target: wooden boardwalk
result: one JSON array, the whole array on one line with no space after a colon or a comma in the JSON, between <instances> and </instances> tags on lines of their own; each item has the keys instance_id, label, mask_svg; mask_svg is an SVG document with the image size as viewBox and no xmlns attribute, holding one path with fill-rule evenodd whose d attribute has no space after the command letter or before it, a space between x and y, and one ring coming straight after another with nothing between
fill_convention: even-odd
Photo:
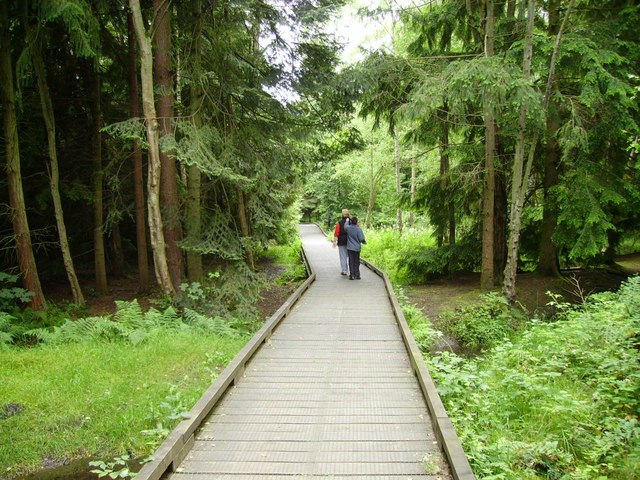
<instances>
[{"instance_id":1,"label":"wooden boardwalk","mask_svg":"<svg viewBox=\"0 0 640 480\"><path fill-rule=\"evenodd\" d=\"M192 436L182 463L174 463L168 477L177 480L271 480L292 478L350 480L379 479L400 480L474 478L453 472L436 433L423 391L415 373L382 278L367 268L362 268L362 281L351 281L340 275L337 253L316 225L304 225L300 230L307 259L315 275L315 281L246 364L241 374L220 398Z\"/></svg>"}]
</instances>

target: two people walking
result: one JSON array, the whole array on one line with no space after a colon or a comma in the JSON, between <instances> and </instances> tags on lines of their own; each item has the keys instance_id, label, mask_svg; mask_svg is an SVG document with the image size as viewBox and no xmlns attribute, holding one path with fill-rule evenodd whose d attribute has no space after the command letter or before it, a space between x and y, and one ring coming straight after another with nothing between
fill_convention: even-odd
<instances>
[{"instance_id":1,"label":"two people walking","mask_svg":"<svg viewBox=\"0 0 640 480\"><path fill-rule=\"evenodd\" d=\"M348 275L350 280L360 280L360 257L361 245L366 243L364 235L358 224L358 217L350 217L348 209L342 209L342 217L336 224L334 231L333 247L338 247L341 267L341 275L345 276Z\"/></svg>"}]
</instances>

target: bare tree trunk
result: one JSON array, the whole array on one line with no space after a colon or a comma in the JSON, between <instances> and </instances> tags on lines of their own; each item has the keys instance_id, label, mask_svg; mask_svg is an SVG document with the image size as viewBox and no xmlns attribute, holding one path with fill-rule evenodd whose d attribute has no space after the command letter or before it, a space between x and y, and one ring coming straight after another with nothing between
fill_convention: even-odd
<instances>
[{"instance_id":1,"label":"bare tree trunk","mask_svg":"<svg viewBox=\"0 0 640 480\"><path fill-rule=\"evenodd\" d=\"M148 246L147 245L144 197L144 186L142 153L139 141L134 139L132 146L133 160L133 181L135 213L138 275L138 286L139 290L143 291L147 289L149 285ZM128 17L129 70L129 90L130 114L132 118L139 118L138 82L137 69L136 63L137 57L133 20L130 11Z\"/></svg>"},{"instance_id":2,"label":"bare tree trunk","mask_svg":"<svg viewBox=\"0 0 640 480\"><path fill-rule=\"evenodd\" d=\"M48 170L50 182L50 187L63 262L71 289L74 302L79 305L84 305L85 301L75 270L68 240L59 187L59 169L56 144L56 129L54 112L47 81L44 62L42 58L41 46L39 42L31 48L31 60L35 71L41 103L42 112L47 134L49 161ZM27 30L31 28L25 20L25 26Z\"/></svg>"},{"instance_id":3,"label":"bare tree trunk","mask_svg":"<svg viewBox=\"0 0 640 480\"><path fill-rule=\"evenodd\" d=\"M115 222L111 227L111 233L110 240L113 259L111 263L113 276L117 278L123 278L125 274L125 266L123 246L119 223Z\"/></svg>"},{"instance_id":4,"label":"bare tree trunk","mask_svg":"<svg viewBox=\"0 0 640 480\"><path fill-rule=\"evenodd\" d=\"M544 193L543 219L540 246L540 253L538 261L537 271L543 275L556 276L560 274L557 251L552 237L556 227L558 211L556 202L551 193L551 189L559 183L559 173L558 169L560 157L559 147L555 139L555 134L559 128L560 124L555 106L550 100L555 78L555 70L557 63L557 57L563 32L574 5L574 0L570 0L562 23L558 28L560 0L549 6L549 33L557 32L544 98L544 105L547 112L547 144L545 152ZM534 150L540 133L536 132L535 141L530 149Z\"/></svg>"},{"instance_id":5,"label":"bare tree trunk","mask_svg":"<svg viewBox=\"0 0 640 480\"><path fill-rule=\"evenodd\" d=\"M102 139L100 131L102 127L101 92L99 73L95 67L90 73L90 84L92 127L92 153L94 198L93 211L94 257L96 289L100 294L105 294L108 290L105 253L104 238L103 172L102 157Z\"/></svg>"},{"instance_id":6,"label":"bare tree trunk","mask_svg":"<svg viewBox=\"0 0 640 480\"><path fill-rule=\"evenodd\" d=\"M176 294L169 272L165 250L166 246L164 236L159 197L160 179L161 168L159 150L158 125L155 108L153 86L153 61L151 44L144 26L140 5L140 0L129 0L129 4L132 14L137 43L140 52L142 97L143 101L143 108L146 124L147 139L149 146L148 187L148 215L151 243L154 259L154 266L157 280L163 292L172 296Z\"/></svg>"},{"instance_id":7,"label":"bare tree trunk","mask_svg":"<svg viewBox=\"0 0 640 480\"><path fill-rule=\"evenodd\" d=\"M481 289L488 290L494 287L494 206L495 184L494 159L495 153L495 128L494 109L489 99L485 98L484 103L485 143L485 167L483 197L483 224L482 249ZM486 57L492 57L494 53L494 0L486 0L485 53Z\"/></svg>"},{"instance_id":8,"label":"bare tree trunk","mask_svg":"<svg viewBox=\"0 0 640 480\"><path fill-rule=\"evenodd\" d=\"M496 127L496 147L495 169L494 216L494 285L502 285L503 274L507 259L508 215L508 197L505 172L505 164L504 159L506 155L503 142L497 124Z\"/></svg>"},{"instance_id":9,"label":"bare tree trunk","mask_svg":"<svg viewBox=\"0 0 640 480\"><path fill-rule=\"evenodd\" d=\"M6 167L12 225L16 243L16 251L24 288L34 293L30 305L33 310L42 310L46 308L46 304L39 278L33 253L22 186L19 146L12 61L11 56L10 34L7 7L7 2L0 2L0 92L2 103L4 137L6 153Z\"/></svg>"},{"instance_id":10,"label":"bare tree trunk","mask_svg":"<svg viewBox=\"0 0 640 480\"><path fill-rule=\"evenodd\" d=\"M512 172L509 229L509 236L507 250L507 261L504 272L503 292L510 304L515 300L516 290L516 280L522 211L532 163L528 162L525 169L524 160L526 137L526 125L527 105L523 102L519 114L519 130L517 139ZM523 70L523 77L529 83L531 75L532 51L532 43L535 9L535 0L528 0L527 26L524 47Z\"/></svg>"},{"instance_id":11,"label":"bare tree trunk","mask_svg":"<svg viewBox=\"0 0 640 480\"><path fill-rule=\"evenodd\" d=\"M414 156L411 160L411 183L410 188L411 200L412 206L415 201L416 188L417 170L417 160ZM409 226L413 227L415 220L415 213L412 209L409 215Z\"/></svg>"},{"instance_id":12,"label":"bare tree trunk","mask_svg":"<svg viewBox=\"0 0 640 480\"><path fill-rule=\"evenodd\" d=\"M155 69L155 77L158 90L157 105L160 138L173 134L172 120L174 115L173 106L174 99L171 60L171 19L170 2L166 0L153 0L154 21ZM177 174L175 158L160 149L161 173L161 186L160 197L164 221L164 231L167 250L167 262L174 289L178 290L183 274L182 252L177 243L182 239L182 230L180 222L179 200L177 184Z\"/></svg>"},{"instance_id":13,"label":"bare tree trunk","mask_svg":"<svg viewBox=\"0 0 640 480\"><path fill-rule=\"evenodd\" d=\"M193 71L195 79L191 86L190 103L191 114L194 127L198 128L202 127L202 119L201 110L204 94L200 81L201 69L201 45L202 21L201 0L193 0L192 5L194 24L193 37ZM199 167L190 164L187 168L187 193L185 225L187 238L196 241L201 240L201 173ZM190 282L202 281L203 276L203 268L202 255L195 251L186 251L188 277Z\"/></svg>"},{"instance_id":14,"label":"bare tree trunk","mask_svg":"<svg viewBox=\"0 0 640 480\"><path fill-rule=\"evenodd\" d=\"M373 157L373 147L370 150L370 185L367 209L364 226L367 227L371 225L373 209L374 209L377 195L378 184L382 169L379 169L378 172L375 171Z\"/></svg>"},{"instance_id":15,"label":"bare tree trunk","mask_svg":"<svg viewBox=\"0 0 640 480\"><path fill-rule=\"evenodd\" d=\"M401 176L401 163L400 146L399 135L397 131L397 125L394 129L394 143L395 165L395 172L396 192L399 198L402 191ZM402 234L403 224L403 213L401 208L398 208L396 214L397 218L396 222L399 233Z\"/></svg>"},{"instance_id":16,"label":"bare tree trunk","mask_svg":"<svg viewBox=\"0 0 640 480\"><path fill-rule=\"evenodd\" d=\"M442 128L442 132L440 146L440 174L443 179L443 186L442 190L447 197L443 206L448 212L448 243L451 245L455 244L455 231L456 227L455 220L455 207L451 185L450 176L449 139L448 107L445 103L443 107L443 112L440 119Z\"/></svg>"}]
</instances>

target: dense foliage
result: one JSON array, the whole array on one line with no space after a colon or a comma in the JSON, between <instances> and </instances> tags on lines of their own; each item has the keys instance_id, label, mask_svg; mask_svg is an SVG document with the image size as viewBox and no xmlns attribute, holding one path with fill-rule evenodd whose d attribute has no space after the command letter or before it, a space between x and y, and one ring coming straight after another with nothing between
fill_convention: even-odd
<instances>
[{"instance_id":1,"label":"dense foliage","mask_svg":"<svg viewBox=\"0 0 640 480\"><path fill-rule=\"evenodd\" d=\"M635 277L623 285L618 293L593 294L582 306L561 305L561 312L551 321L533 320L522 335L513 335L478 357L469 359L447 352L426 357L448 412L454 423L477 476L483 479L631 479L640 475L640 348L640 278ZM437 336L424 318L419 322L414 311L409 320L427 350ZM500 316L493 316L495 326L501 325Z\"/></svg>"},{"instance_id":2,"label":"dense foliage","mask_svg":"<svg viewBox=\"0 0 640 480\"><path fill-rule=\"evenodd\" d=\"M424 217L435 246L411 253L411 277L422 280L460 270L480 270L485 214L481 213L487 192L486 112L489 106L494 117L495 141L492 184L493 266L496 281L503 275L508 253L508 235L517 235L515 246L520 269L536 269L545 274L557 274L559 267L612 262L621 245L637 234L639 192L637 146L640 123L638 41L632 26L640 14L636 2L620 0L600 1L584 0L473 2L444 0L402 7L400 3L377 1L376 18L395 17L388 48L379 48L355 66L342 72L342 88L354 92L359 103L358 113L372 122L356 122L342 135L326 136L319 145L318 172L309 177L306 196L320 222L347 207L368 218L372 225L392 226L399 231ZM520 147L525 160L531 156L530 174L524 179L522 216L516 222L508 217L518 208L513 198L517 156ZM533 2L532 54L530 77L523 72L523 53L526 47L527 7ZM484 54L489 17L495 24L495 55ZM370 134L371 124L381 128Z\"/></svg>"}]
</instances>

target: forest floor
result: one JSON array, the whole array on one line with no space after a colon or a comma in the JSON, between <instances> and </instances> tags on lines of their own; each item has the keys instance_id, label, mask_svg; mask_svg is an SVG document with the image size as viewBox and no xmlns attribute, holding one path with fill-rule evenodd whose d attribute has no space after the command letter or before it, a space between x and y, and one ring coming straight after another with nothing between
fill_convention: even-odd
<instances>
[{"instance_id":1,"label":"forest floor","mask_svg":"<svg viewBox=\"0 0 640 480\"><path fill-rule=\"evenodd\" d=\"M150 308L160 296L159 290L140 291L137 274L132 273L120 278L109 278L109 292L104 295L95 295L95 282L91 277L85 278L80 277L86 302L86 309L81 312L81 316L105 315L114 313L116 309L115 301L130 301L136 298L144 311ZM260 293L261 299L258 304L259 318L264 319L270 317L285 301L297 287L297 283L280 284L277 280L286 270L285 266L276 264L269 258L262 258L258 265L258 271L264 276L265 286ZM43 286L46 298L53 303L61 305L71 301L71 292L64 278L59 282Z\"/></svg>"},{"instance_id":2,"label":"forest floor","mask_svg":"<svg viewBox=\"0 0 640 480\"><path fill-rule=\"evenodd\" d=\"M619 257L616 261L621 271L598 269L579 269L563 271L563 277L543 277L533 273L518 274L516 283L518 304L533 316L549 316L555 311L549 304L552 299L548 293L562 296L561 301L572 303L580 302L593 293L617 290L622 282L628 277L640 273L640 252ZM473 273L456 276L422 285L415 285L405 288L404 292L409 303L417 305L437 329L441 321L441 314L452 311L457 308L472 305L479 301L480 289L480 273ZM447 339L448 345L451 345L452 339Z\"/></svg>"},{"instance_id":3,"label":"forest floor","mask_svg":"<svg viewBox=\"0 0 640 480\"><path fill-rule=\"evenodd\" d=\"M616 260L622 271L577 269L563 272L563 278L542 277L533 273L519 274L517 278L517 301L531 314L545 315L553 312L548 305L551 299L547 292L561 295L564 301L573 302L580 301L580 297L602 291L616 290L626 277L624 273L631 275L640 273L640 252L620 257ZM409 302L418 306L429 319L437 325L439 316L443 313L476 302L481 292L479 288L479 274L471 273L431 282L427 284L405 287L404 292ZM88 279L84 282L86 294L87 310L88 315L98 315L115 313L115 300L130 300L137 298L144 310L153 305L153 300L159 296L159 291L139 292L137 275L132 274L127 277L109 280L109 293L101 296L93 295L92 280ZM267 318L273 314L296 288L297 284L281 284L277 282L278 277L285 271L285 267L275 264L270 259L264 258L258 267L266 280L258 306L261 318ZM49 285L45 292L47 298L57 303L71 300L70 293L65 283Z\"/></svg>"}]
</instances>

